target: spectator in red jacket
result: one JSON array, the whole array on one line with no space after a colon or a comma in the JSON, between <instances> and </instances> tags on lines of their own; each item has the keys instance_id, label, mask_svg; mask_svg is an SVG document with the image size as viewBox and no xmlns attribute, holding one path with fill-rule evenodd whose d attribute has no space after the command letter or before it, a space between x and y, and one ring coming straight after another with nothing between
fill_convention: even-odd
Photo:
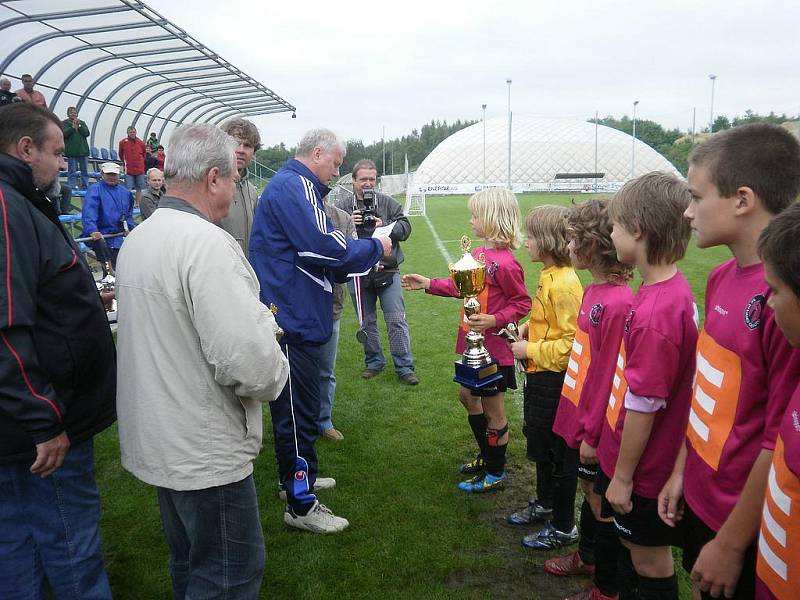
<instances>
[{"instance_id":1,"label":"spectator in red jacket","mask_svg":"<svg viewBox=\"0 0 800 600\"><path fill-rule=\"evenodd\" d=\"M126 185L129 191L135 190L135 204L138 208L141 197L142 190L146 189L145 166L145 158L146 152L144 142L136 136L137 133L135 127L130 126L127 130L127 137L120 141L118 152L120 159L123 163L125 169L126 179Z\"/></svg>"},{"instance_id":2,"label":"spectator in red jacket","mask_svg":"<svg viewBox=\"0 0 800 600\"><path fill-rule=\"evenodd\" d=\"M25 74L21 76L21 81L24 86L15 92L22 100L42 107L47 109L47 103L43 94L37 90L34 89L35 82L30 74Z\"/></svg>"},{"instance_id":3,"label":"spectator in red jacket","mask_svg":"<svg viewBox=\"0 0 800 600\"><path fill-rule=\"evenodd\" d=\"M163 171L164 170L165 154L164 148L161 144L157 148L157 152L155 156L158 163L158 168Z\"/></svg>"}]
</instances>

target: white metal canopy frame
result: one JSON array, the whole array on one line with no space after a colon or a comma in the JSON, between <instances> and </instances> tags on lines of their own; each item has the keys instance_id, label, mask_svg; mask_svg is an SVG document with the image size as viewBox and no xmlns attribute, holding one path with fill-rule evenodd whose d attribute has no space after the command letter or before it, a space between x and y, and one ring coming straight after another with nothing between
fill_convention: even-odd
<instances>
[{"instance_id":1,"label":"white metal canopy frame","mask_svg":"<svg viewBox=\"0 0 800 600\"><path fill-rule=\"evenodd\" d=\"M161 140L167 131L185 122L219 123L233 115L247 116L296 111L295 107L259 82L240 70L139 0L10 0L0 2L0 74L17 82L22 74L32 74L37 88L45 95L50 109L64 119L68 106L77 106L81 117L90 127L90 145L114 147L126 134L127 127L135 126L143 139L155 131Z\"/></svg>"}]
</instances>

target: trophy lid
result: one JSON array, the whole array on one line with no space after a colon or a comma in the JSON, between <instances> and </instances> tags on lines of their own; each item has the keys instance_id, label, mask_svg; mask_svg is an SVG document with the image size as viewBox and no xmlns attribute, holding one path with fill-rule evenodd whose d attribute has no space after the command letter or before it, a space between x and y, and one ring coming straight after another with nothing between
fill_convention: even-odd
<instances>
[{"instance_id":1,"label":"trophy lid","mask_svg":"<svg viewBox=\"0 0 800 600\"><path fill-rule=\"evenodd\" d=\"M483 268L485 265L470 254L471 242L470 238L467 236L463 236L460 243L463 255L456 263L450 265L450 271L472 271L478 269Z\"/></svg>"}]
</instances>

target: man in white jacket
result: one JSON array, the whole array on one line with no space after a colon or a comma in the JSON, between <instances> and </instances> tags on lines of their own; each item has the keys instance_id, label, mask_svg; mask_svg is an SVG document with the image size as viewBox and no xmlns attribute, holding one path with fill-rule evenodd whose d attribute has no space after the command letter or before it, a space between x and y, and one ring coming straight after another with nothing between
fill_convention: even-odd
<instances>
[{"instance_id":1,"label":"man in white jacket","mask_svg":"<svg viewBox=\"0 0 800 600\"><path fill-rule=\"evenodd\" d=\"M139 479L157 487L162 520L171 556L170 568L175 598L223 597L231 599L257 599L264 568L264 544L253 477L253 465L262 445L262 403L273 401L285 385L289 366L276 341L277 326L270 310L259 301L259 282L235 239L214 224L227 214L238 179L234 139L210 125L188 125L172 133L170 158L164 171L169 193L160 200L158 211L129 235L117 262L118 344L119 369L117 406L122 465Z\"/></svg>"}]
</instances>

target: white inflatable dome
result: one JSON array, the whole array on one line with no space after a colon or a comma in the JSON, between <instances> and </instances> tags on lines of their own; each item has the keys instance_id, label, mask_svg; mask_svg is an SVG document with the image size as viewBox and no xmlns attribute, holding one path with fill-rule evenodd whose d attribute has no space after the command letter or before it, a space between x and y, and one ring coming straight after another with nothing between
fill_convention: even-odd
<instances>
[{"instance_id":1,"label":"white inflatable dome","mask_svg":"<svg viewBox=\"0 0 800 600\"><path fill-rule=\"evenodd\" d=\"M621 131L601 125L597 128L597 143L595 143L595 125L587 121L514 115L512 137L512 186L515 191L530 191L585 188L596 184L603 189L615 189L631 177L631 157L635 151L634 176L657 170L681 175L666 158L646 144ZM479 122L457 132L443 141L425 158L414 175L414 186L430 193L470 193L484 186L506 185L507 179L508 124L506 116L486 120L486 159L484 180L483 145L483 123ZM602 179L563 177L569 174L587 174L596 172L605 174ZM597 149L597 162L595 171L595 149Z\"/></svg>"}]
</instances>

